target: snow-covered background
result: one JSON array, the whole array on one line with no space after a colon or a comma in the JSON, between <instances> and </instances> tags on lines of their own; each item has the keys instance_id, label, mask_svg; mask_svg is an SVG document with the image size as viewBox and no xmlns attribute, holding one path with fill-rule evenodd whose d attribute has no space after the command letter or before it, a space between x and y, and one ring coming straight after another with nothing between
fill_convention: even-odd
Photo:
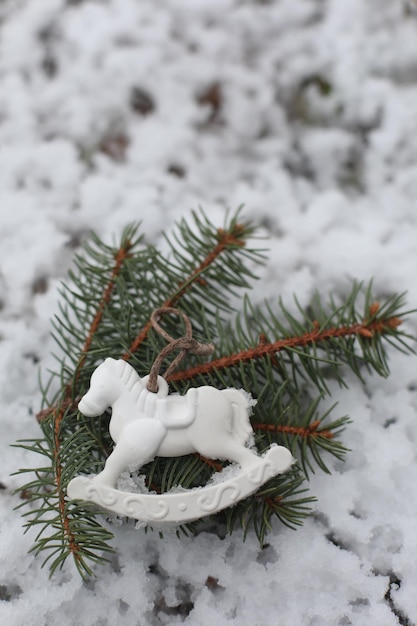
<instances>
[{"instance_id":1,"label":"snow-covered background","mask_svg":"<svg viewBox=\"0 0 417 626\"><path fill-rule=\"evenodd\" d=\"M379 295L408 290L409 307L417 307L417 5L411 0L165 0L2 0L0 7L0 412L0 622L14 626L101 626L110 625L143 626L164 624L264 626L414 626L417 619L417 358L391 354L392 375L387 381L372 377L365 388L352 378L349 390L333 389L341 413L354 419L343 440L352 449L345 464L331 462L333 475L315 474L311 487L318 500L313 516L295 533L276 524L263 551L252 534L243 545L240 534L222 539L209 532L183 540L115 527L117 556L90 585L83 584L70 563L50 581L39 560L27 554L35 536L23 534L17 496L11 495L21 479L10 474L30 462L24 452L8 447L14 440L39 434L34 414L39 409L38 370L51 363L50 316L57 310L58 288L82 239L92 228L109 241L129 222L141 219L149 241L159 242L161 230L200 205L221 226L226 207L246 206L245 215L260 223L262 232L270 234L270 259L258 295L282 295L288 305L294 292L304 305L314 292L347 294L351 279L373 279ZM417 332L417 316L413 316L407 329Z\"/></svg>"}]
</instances>

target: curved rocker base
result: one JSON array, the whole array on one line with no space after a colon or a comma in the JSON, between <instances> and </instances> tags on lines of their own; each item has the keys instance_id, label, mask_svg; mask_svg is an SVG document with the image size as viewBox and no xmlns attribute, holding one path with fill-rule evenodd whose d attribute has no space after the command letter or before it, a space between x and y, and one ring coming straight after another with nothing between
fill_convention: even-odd
<instances>
[{"instance_id":1,"label":"curved rocker base","mask_svg":"<svg viewBox=\"0 0 417 626\"><path fill-rule=\"evenodd\" d=\"M189 522L214 513L234 505L239 501L253 494L265 483L273 477L288 470L295 460L287 448L281 446L273 445L263 457L259 457L259 463L255 464L250 470L243 471L234 477L217 484L205 487L182 491L177 493L155 494L146 494L121 491L101 483L93 478L82 476L72 479L68 485L67 492L70 499L95 503L104 509L112 511L119 515L150 523L155 522L169 522L182 523Z\"/></svg>"}]
</instances>

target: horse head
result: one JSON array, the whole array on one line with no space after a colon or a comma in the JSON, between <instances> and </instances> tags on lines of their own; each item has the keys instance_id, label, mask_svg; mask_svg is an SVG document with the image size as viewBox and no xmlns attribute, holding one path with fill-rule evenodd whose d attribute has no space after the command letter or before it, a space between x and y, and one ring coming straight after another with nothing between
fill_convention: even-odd
<instances>
[{"instance_id":1,"label":"horse head","mask_svg":"<svg viewBox=\"0 0 417 626\"><path fill-rule=\"evenodd\" d=\"M124 369L125 362L108 357L101 365L96 368L91 377L90 382L90 387L86 394L80 400L78 406L79 411L84 415L88 417L94 417L102 414L106 408L110 407L120 394L120 384L125 368Z\"/></svg>"}]
</instances>

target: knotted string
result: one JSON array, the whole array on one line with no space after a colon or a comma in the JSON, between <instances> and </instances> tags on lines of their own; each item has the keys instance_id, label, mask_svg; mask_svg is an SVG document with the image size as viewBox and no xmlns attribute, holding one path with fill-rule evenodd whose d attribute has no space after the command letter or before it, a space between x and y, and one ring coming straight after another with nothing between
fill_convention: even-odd
<instances>
[{"instance_id":1,"label":"knotted string","mask_svg":"<svg viewBox=\"0 0 417 626\"><path fill-rule=\"evenodd\" d=\"M162 363L167 356L176 350L181 350L175 358L168 367L162 376L166 379L175 369L183 359L187 352L198 355L208 355L213 353L214 349L214 345L201 343L192 338L192 328L191 323L187 315L181 310L171 307L162 307L153 311L150 320L153 328L165 339L169 342L167 346L163 348L156 358L150 370L147 387L150 392L156 393L158 390L158 376ZM185 327L185 334L181 337L177 339L173 339L158 323L161 317L166 314L174 314L182 317Z\"/></svg>"}]
</instances>

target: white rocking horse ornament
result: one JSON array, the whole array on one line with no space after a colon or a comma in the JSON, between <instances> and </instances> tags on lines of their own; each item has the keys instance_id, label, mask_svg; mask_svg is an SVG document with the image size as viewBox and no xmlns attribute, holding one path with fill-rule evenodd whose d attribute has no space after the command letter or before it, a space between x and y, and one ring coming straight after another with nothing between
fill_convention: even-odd
<instances>
[{"instance_id":1,"label":"white rocking horse ornament","mask_svg":"<svg viewBox=\"0 0 417 626\"><path fill-rule=\"evenodd\" d=\"M281 446L273 445L262 458L246 445L253 432L249 420L252 403L249 394L235 389L219 390L211 386L192 388L183 396L176 394L168 395L168 383L157 373L160 363L167 353L178 347L184 350L212 352L212 347L199 344L191 338L191 328L186 317L187 335L179 340L173 340L156 324L156 317L166 312L177 313L177 309L158 309L153 316L153 326L172 342L161 352L159 361L149 376L141 378L126 361L108 358L92 373L89 390L78 403L79 411L87 417L100 416L108 407L112 408L109 430L115 446L100 473L91 477L79 476L69 482L67 492L70 499L89 501L118 514L146 522L186 522L211 514L235 504L255 492L272 477L289 469L294 460L289 450ZM123 471L136 471L157 456L176 457L196 452L209 459L229 460L238 464L242 470L229 479L201 488L161 494L128 492L117 489L117 482ZM180 354L171 365L165 375L175 367L184 354ZM157 391L149 391L153 386Z\"/></svg>"}]
</instances>

